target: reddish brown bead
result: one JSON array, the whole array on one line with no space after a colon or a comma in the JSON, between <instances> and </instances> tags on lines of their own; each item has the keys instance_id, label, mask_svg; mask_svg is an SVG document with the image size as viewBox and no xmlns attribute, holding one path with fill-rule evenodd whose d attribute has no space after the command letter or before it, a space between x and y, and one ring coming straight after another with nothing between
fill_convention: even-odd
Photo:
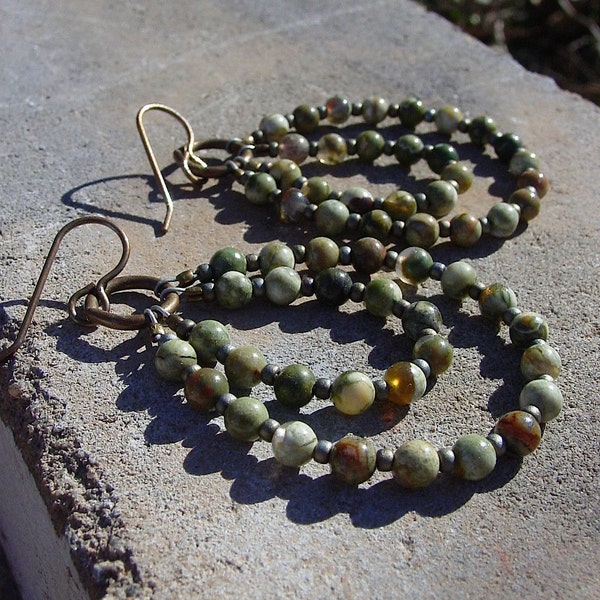
<instances>
[{"instance_id":1,"label":"reddish brown bead","mask_svg":"<svg viewBox=\"0 0 600 600\"><path fill-rule=\"evenodd\" d=\"M375 273L381 268L385 260L386 250L384 245L377 239L370 237L365 237L358 240L354 245L352 249L352 263L357 271L365 273Z\"/></svg>"},{"instance_id":2,"label":"reddish brown bead","mask_svg":"<svg viewBox=\"0 0 600 600\"><path fill-rule=\"evenodd\" d=\"M543 173L535 169L528 169L520 174L517 180L517 188L520 188L530 186L534 187L537 191L539 198L543 198L549 190L549 180Z\"/></svg>"},{"instance_id":3,"label":"reddish brown bead","mask_svg":"<svg viewBox=\"0 0 600 600\"><path fill-rule=\"evenodd\" d=\"M517 410L507 413L501 417L494 428L494 432L503 437L509 450L520 456L526 456L535 450L541 441L541 429L536 419L529 413Z\"/></svg>"},{"instance_id":4,"label":"reddish brown bead","mask_svg":"<svg viewBox=\"0 0 600 600\"><path fill-rule=\"evenodd\" d=\"M376 451L371 441L367 439L351 435L347 435L336 443L331 453L330 462L332 473L340 480L351 485L357 485L368 480L374 473L376 466Z\"/></svg>"}]
</instances>

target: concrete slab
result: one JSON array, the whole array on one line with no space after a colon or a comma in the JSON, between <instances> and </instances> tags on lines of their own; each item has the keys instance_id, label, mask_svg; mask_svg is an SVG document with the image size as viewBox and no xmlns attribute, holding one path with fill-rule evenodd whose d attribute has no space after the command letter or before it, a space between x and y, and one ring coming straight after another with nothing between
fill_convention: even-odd
<instances>
[{"instance_id":1,"label":"concrete slab","mask_svg":"<svg viewBox=\"0 0 600 600\"><path fill-rule=\"evenodd\" d=\"M55 232L73 217L90 212L111 217L126 229L134 250L127 273L169 274L199 264L226 242L251 252L275 237L296 243L305 235L240 202L238 193L216 184L199 193L177 187L172 233L157 237L163 210L134 126L135 111L145 102L162 101L184 112L201 137L237 135L254 130L263 114L289 111L302 102L319 104L338 91L357 101L376 93L395 101L415 93L433 107L453 102L471 116L491 114L503 130L516 130L541 157L554 185L537 220L507 243L486 242L465 253L442 246L434 256L446 262L466 255L484 282L506 281L517 291L520 307L544 314L563 361L564 414L546 428L540 449L521 463L507 459L487 480L471 484L446 478L422 493L407 493L382 474L356 489L343 488L314 462L297 473L277 466L267 444L239 445L223 434L221 421L192 413L174 388L155 377L145 336L104 330L85 331L68 321L63 305L71 292L95 279L119 257L112 233L95 228L73 232L65 242L24 348L1 371L2 448L18 450L2 469L0 531L16 578L25 598L334 597L476 598L480 596L590 598L600 590L597 428L599 254L595 170L600 148L599 109L523 69L500 52L484 47L409 1L378 0L371 3L262 1L104 3L68 0L55 4L7 0L3 6L0 123L2 150L0 261L3 336L12 339ZM404 415L380 409L359 420L341 418L324 405L310 405L305 419L331 440L349 431L371 435L377 444L395 446L415 436L446 446L466 432L486 433L500 413L515 405L520 386L517 352L476 315L472 302L461 308L443 299L433 282L421 292L439 302L456 351L455 364L427 397ZM277 365L306 360L321 376L356 367L374 376L411 349L394 320L385 325L355 309L330 311L305 303L290 309L250 309L231 314L209 311L227 322L235 344L254 343ZM171 150L184 141L179 124L154 114L147 120L162 164L169 164ZM465 206L481 215L499 189L483 168ZM366 183L383 193L397 185L396 175L375 168L366 172ZM29 484L15 485L25 464L43 502L24 505ZM338 185L365 181L360 172L347 167ZM71 579L52 580L72 564ZM291 415L269 403L279 421ZM206 311L192 307L190 317L200 320ZM43 575L31 569L43 555Z\"/></svg>"}]
</instances>

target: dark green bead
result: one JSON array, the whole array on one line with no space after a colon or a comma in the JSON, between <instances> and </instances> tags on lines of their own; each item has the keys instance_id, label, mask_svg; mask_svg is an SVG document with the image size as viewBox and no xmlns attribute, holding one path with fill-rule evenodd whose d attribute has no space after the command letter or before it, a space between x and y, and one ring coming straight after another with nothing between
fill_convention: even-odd
<instances>
[{"instance_id":1,"label":"dark green bead","mask_svg":"<svg viewBox=\"0 0 600 600\"><path fill-rule=\"evenodd\" d=\"M508 238L516 231L519 221L519 211L511 204L500 202L491 207L487 214L490 230L490 235L499 238Z\"/></svg>"},{"instance_id":2,"label":"dark green bead","mask_svg":"<svg viewBox=\"0 0 600 600\"><path fill-rule=\"evenodd\" d=\"M446 371L451 364L453 356L453 347L444 336L430 334L423 336L416 340L413 350L413 359L423 359L429 364L432 375L436 376Z\"/></svg>"},{"instance_id":3,"label":"dark green bead","mask_svg":"<svg viewBox=\"0 0 600 600\"><path fill-rule=\"evenodd\" d=\"M445 181L454 181L458 186L457 194L461 194L465 192L471 187L473 180L473 170L466 165L461 163L452 163L445 166L440 175L441 179Z\"/></svg>"},{"instance_id":4,"label":"dark green bead","mask_svg":"<svg viewBox=\"0 0 600 600\"><path fill-rule=\"evenodd\" d=\"M251 301L253 292L251 280L240 272L232 271L225 273L216 281L214 290L216 299L219 305L228 309L236 309L246 305Z\"/></svg>"},{"instance_id":5,"label":"dark green bead","mask_svg":"<svg viewBox=\"0 0 600 600\"><path fill-rule=\"evenodd\" d=\"M350 213L348 207L338 200L330 199L321 203L318 207L314 217L316 226L318 231L328 236L335 237L339 236L345 231Z\"/></svg>"},{"instance_id":6,"label":"dark green bead","mask_svg":"<svg viewBox=\"0 0 600 600\"><path fill-rule=\"evenodd\" d=\"M416 340L420 337L421 332L425 329L432 329L438 333L442 325L442 317L438 308L433 304L427 301L418 301L409 305L402 315L401 319L404 330L411 339Z\"/></svg>"},{"instance_id":7,"label":"dark green bead","mask_svg":"<svg viewBox=\"0 0 600 600\"><path fill-rule=\"evenodd\" d=\"M383 152L385 144L385 140L381 134L375 131L370 130L360 133L356 140L356 152L360 160L367 162L372 162L378 158Z\"/></svg>"},{"instance_id":8,"label":"dark green bead","mask_svg":"<svg viewBox=\"0 0 600 600\"><path fill-rule=\"evenodd\" d=\"M203 366L213 366L216 362L216 356L219 348L230 344L230 337L224 325L217 321L213 320L203 320L195 325L191 331L188 342L195 348L199 364Z\"/></svg>"},{"instance_id":9,"label":"dark green bead","mask_svg":"<svg viewBox=\"0 0 600 600\"><path fill-rule=\"evenodd\" d=\"M503 314L509 309L517 306L517 300L514 291L503 283L498 282L485 287L478 298L481 314L485 317L496 321L501 319Z\"/></svg>"},{"instance_id":10,"label":"dark green bead","mask_svg":"<svg viewBox=\"0 0 600 600\"><path fill-rule=\"evenodd\" d=\"M258 257L258 263L262 275L265 276L273 269L283 266L293 268L295 265L295 258L292 249L284 243L279 241L273 241L266 244L261 250Z\"/></svg>"},{"instance_id":11,"label":"dark green bead","mask_svg":"<svg viewBox=\"0 0 600 600\"><path fill-rule=\"evenodd\" d=\"M404 230L404 237L408 246L415 246L423 248L428 248L434 245L437 241L439 237L439 225L436 219L431 215L424 213L416 213L407 220Z\"/></svg>"},{"instance_id":12,"label":"dark green bead","mask_svg":"<svg viewBox=\"0 0 600 600\"><path fill-rule=\"evenodd\" d=\"M250 389L261 382L261 373L266 364L266 360L263 354L257 348L250 346L241 346L232 350L225 360L224 366L226 375L229 381L230 387L234 390L246 390Z\"/></svg>"},{"instance_id":13,"label":"dark green bead","mask_svg":"<svg viewBox=\"0 0 600 600\"><path fill-rule=\"evenodd\" d=\"M426 108L421 100L415 97L409 97L399 105L398 115L401 123L406 127L413 128L423 121L426 112Z\"/></svg>"},{"instance_id":14,"label":"dark green bead","mask_svg":"<svg viewBox=\"0 0 600 600\"><path fill-rule=\"evenodd\" d=\"M320 118L318 108L305 104L299 106L293 111L294 121L294 126L299 133L306 134L310 133L319 126Z\"/></svg>"},{"instance_id":15,"label":"dark green bead","mask_svg":"<svg viewBox=\"0 0 600 600\"><path fill-rule=\"evenodd\" d=\"M302 192L312 204L319 205L327 199L331 193L331 188L328 181L321 177L315 176L308 179L303 185L301 189Z\"/></svg>"},{"instance_id":16,"label":"dark green bead","mask_svg":"<svg viewBox=\"0 0 600 600\"><path fill-rule=\"evenodd\" d=\"M392 226L392 220L388 213L380 209L376 209L368 212L364 215L361 221L359 230L361 235L375 238L381 241L385 242L389 236Z\"/></svg>"},{"instance_id":17,"label":"dark green bead","mask_svg":"<svg viewBox=\"0 0 600 600\"><path fill-rule=\"evenodd\" d=\"M420 160L424 146L423 142L418 136L411 134L407 134L398 138L394 154L399 164L405 167L409 167Z\"/></svg>"},{"instance_id":18,"label":"dark green bead","mask_svg":"<svg viewBox=\"0 0 600 600\"><path fill-rule=\"evenodd\" d=\"M301 364L293 364L286 367L281 371L277 375L274 382L274 390L277 400L287 407L294 408L299 408L304 406L309 403L313 396L312 390L316 380L315 376L309 367Z\"/></svg>"},{"instance_id":19,"label":"dark green bead","mask_svg":"<svg viewBox=\"0 0 600 600\"><path fill-rule=\"evenodd\" d=\"M217 251L211 258L209 263L212 269L215 280L219 278L226 272L235 271L246 274L247 264L245 255L234 247L226 247Z\"/></svg>"},{"instance_id":20,"label":"dark green bead","mask_svg":"<svg viewBox=\"0 0 600 600\"><path fill-rule=\"evenodd\" d=\"M386 253L385 247L382 242L372 237L363 237L356 242L352 249L352 263L355 269L359 272L371 274L377 272L382 266L384 262Z\"/></svg>"},{"instance_id":21,"label":"dark green bead","mask_svg":"<svg viewBox=\"0 0 600 600\"><path fill-rule=\"evenodd\" d=\"M533 312L524 312L514 317L509 327L509 334L512 342L517 346L526 347L532 344L535 340L540 339L546 341L548 337L548 325L541 315Z\"/></svg>"},{"instance_id":22,"label":"dark green bead","mask_svg":"<svg viewBox=\"0 0 600 600\"><path fill-rule=\"evenodd\" d=\"M269 203L270 199L270 194L277 189L277 185L275 179L267 173L257 172L259 173L253 173L248 179L244 188L245 195L249 202L253 204L260 205Z\"/></svg>"},{"instance_id":23,"label":"dark green bead","mask_svg":"<svg viewBox=\"0 0 600 600\"><path fill-rule=\"evenodd\" d=\"M499 159L504 162L509 162L517 150L519 150L522 146L521 138L517 135L512 133L505 133L493 141L493 146Z\"/></svg>"},{"instance_id":24,"label":"dark green bead","mask_svg":"<svg viewBox=\"0 0 600 600\"><path fill-rule=\"evenodd\" d=\"M352 285L352 279L348 273L336 267L331 267L324 270L317 274L314 281L314 289L316 297L323 303L338 306L342 304L349 298Z\"/></svg>"},{"instance_id":25,"label":"dark green bead","mask_svg":"<svg viewBox=\"0 0 600 600\"><path fill-rule=\"evenodd\" d=\"M400 288L395 282L390 279L379 278L372 280L365 286L364 299L365 306L369 313L379 317L386 317L391 315L395 303L402 299L402 293Z\"/></svg>"},{"instance_id":26,"label":"dark green bead","mask_svg":"<svg viewBox=\"0 0 600 600\"><path fill-rule=\"evenodd\" d=\"M224 421L227 432L234 438L241 441L250 442L259 439L258 431L263 422L269 418L269 414L264 404L257 399L250 397L244 396L235 399L227 408L224 415Z\"/></svg>"},{"instance_id":27,"label":"dark green bead","mask_svg":"<svg viewBox=\"0 0 600 600\"><path fill-rule=\"evenodd\" d=\"M471 120L468 129L468 133L473 143L479 145L484 145L489 142L491 134L497 132L497 127L495 122L491 117L485 116L479 116Z\"/></svg>"},{"instance_id":28,"label":"dark green bead","mask_svg":"<svg viewBox=\"0 0 600 600\"><path fill-rule=\"evenodd\" d=\"M439 174L443 171L445 167L451 163L459 161L458 153L452 145L445 143L441 143L436 145L427 153L426 160L430 168L434 173Z\"/></svg>"},{"instance_id":29,"label":"dark green bead","mask_svg":"<svg viewBox=\"0 0 600 600\"><path fill-rule=\"evenodd\" d=\"M192 408L201 412L206 412L214 408L219 397L225 394L229 393L229 384L227 379L224 374L217 370L212 368L201 368L189 374L185 381L185 396L188 403Z\"/></svg>"},{"instance_id":30,"label":"dark green bead","mask_svg":"<svg viewBox=\"0 0 600 600\"><path fill-rule=\"evenodd\" d=\"M448 215L456 205L458 198L456 189L448 181L438 180L430 183L426 186L425 193L428 204L428 212L435 217L442 217Z\"/></svg>"}]
</instances>

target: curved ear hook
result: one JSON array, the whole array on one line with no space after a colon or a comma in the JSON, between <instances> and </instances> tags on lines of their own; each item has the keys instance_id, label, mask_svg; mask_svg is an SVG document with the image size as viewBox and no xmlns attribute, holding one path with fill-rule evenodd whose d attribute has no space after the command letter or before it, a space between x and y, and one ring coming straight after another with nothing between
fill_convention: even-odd
<instances>
[{"instance_id":1,"label":"curved ear hook","mask_svg":"<svg viewBox=\"0 0 600 600\"><path fill-rule=\"evenodd\" d=\"M204 169L207 165L194 153L195 138L194 133L188 121L179 113L175 110L165 105L157 103L151 103L143 106L138 112L136 118L137 128L153 172L161 190L166 206L166 214L163 223L163 233L167 233L173 213L173 204L172 199L152 148L143 123L143 118L146 113L152 110L158 110L171 115L183 126L186 131L188 137L188 141L185 147L185 153L182 166L187 176L194 181L201 179L194 176L189 170L188 162L191 161Z\"/></svg>"},{"instance_id":2,"label":"curved ear hook","mask_svg":"<svg viewBox=\"0 0 600 600\"><path fill-rule=\"evenodd\" d=\"M70 231L80 226L88 224L96 224L108 227L118 235L122 245L122 254L117 266L99 280L97 284L90 284L83 289L87 293L95 288L105 310L109 310L109 302L105 289L105 285L119 274L125 267L129 258L130 250L128 238L124 232L113 222L103 217L90 215L73 220L62 228L55 237L41 272L16 339L11 345L0 352L0 364L6 360L17 351L23 343L34 316L35 311L39 303L42 292L62 240ZM74 307L69 309L70 317L80 324L90 325L90 323L80 319L75 315Z\"/></svg>"}]
</instances>

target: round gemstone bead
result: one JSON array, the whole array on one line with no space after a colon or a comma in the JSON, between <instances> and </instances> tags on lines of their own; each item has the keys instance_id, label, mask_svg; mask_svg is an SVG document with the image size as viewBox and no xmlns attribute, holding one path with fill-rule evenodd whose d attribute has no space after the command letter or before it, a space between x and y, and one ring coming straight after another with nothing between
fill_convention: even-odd
<instances>
[{"instance_id":1,"label":"round gemstone bead","mask_svg":"<svg viewBox=\"0 0 600 600\"><path fill-rule=\"evenodd\" d=\"M520 207L520 218L524 221L529 221L535 218L539 214L541 205L540 199L536 191L533 187L525 187L518 189L512 193L508 200L509 204L515 204Z\"/></svg>"},{"instance_id":2,"label":"round gemstone bead","mask_svg":"<svg viewBox=\"0 0 600 600\"><path fill-rule=\"evenodd\" d=\"M452 163L458 162L459 158L458 153L452 145L445 143L436 144L427 154L426 159L429 167L434 173L439 174L443 171L446 166Z\"/></svg>"},{"instance_id":3,"label":"round gemstone bead","mask_svg":"<svg viewBox=\"0 0 600 600\"><path fill-rule=\"evenodd\" d=\"M300 421L291 421L282 424L275 432L271 441L274 455L279 462L287 466L298 467L308 463L311 459L315 448L318 442L316 435L310 426Z\"/></svg>"},{"instance_id":4,"label":"round gemstone bead","mask_svg":"<svg viewBox=\"0 0 600 600\"><path fill-rule=\"evenodd\" d=\"M220 306L229 309L237 309L249 303L252 298L252 281L240 272L234 271L229 271L221 276L217 281L214 288L215 297Z\"/></svg>"},{"instance_id":5,"label":"round gemstone bead","mask_svg":"<svg viewBox=\"0 0 600 600\"><path fill-rule=\"evenodd\" d=\"M316 379L311 369L305 365L299 364L292 364L281 370L276 377L274 383L274 390L277 400L287 407L294 408L299 408L309 403L313 396L313 387L316 383Z\"/></svg>"},{"instance_id":6,"label":"round gemstone bead","mask_svg":"<svg viewBox=\"0 0 600 600\"><path fill-rule=\"evenodd\" d=\"M487 218L490 227L489 232L492 236L499 238L508 238L515 232L519 222L519 212L512 204L504 203L497 203L488 211Z\"/></svg>"},{"instance_id":7,"label":"round gemstone bead","mask_svg":"<svg viewBox=\"0 0 600 600\"><path fill-rule=\"evenodd\" d=\"M463 247L469 247L478 242L482 234L482 226L480 220L471 214L463 213L452 218L450 222L450 239L455 245Z\"/></svg>"},{"instance_id":8,"label":"round gemstone bead","mask_svg":"<svg viewBox=\"0 0 600 600\"><path fill-rule=\"evenodd\" d=\"M323 234L334 237L341 235L345 231L350 213L349 209L339 200L331 199L324 201L319 205L315 214L315 223L318 230Z\"/></svg>"},{"instance_id":9,"label":"round gemstone bead","mask_svg":"<svg viewBox=\"0 0 600 600\"><path fill-rule=\"evenodd\" d=\"M250 346L241 346L232 350L227 357L224 362L225 373L229 381L230 387L234 390L248 390L255 386L261 382L261 372L267 363L265 357L257 348Z\"/></svg>"},{"instance_id":10,"label":"round gemstone bead","mask_svg":"<svg viewBox=\"0 0 600 600\"><path fill-rule=\"evenodd\" d=\"M395 481L404 487L411 489L416 489L428 486L435 480L440 469L440 463L437 450L433 445L424 440L411 440L401 445L395 452L392 470Z\"/></svg>"},{"instance_id":11,"label":"round gemstone bead","mask_svg":"<svg viewBox=\"0 0 600 600\"><path fill-rule=\"evenodd\" d=\"M433 263L432 257L425 249L417 247L409 247L400 252L396 260L394 269L400 280L411 285L416 285L427 280Z\"/></svg>"},{"instance_id":12,"label":"round gemstone bead","mask_svg":"<svg viewBox=\"0 0 600 600\"><path fill-rule=\"evenodd\" d=\"M396 302L402 299L402 293L400 287L393 281L389 279L380 278L371 280L366 286L364 293L364 300L365 306L369 313L379 317L386 317L392 314L393 307Z\"/></svg>"},{"instance_id":13,"label":"round gemstone bead","mask_svg":"<svg viewBox=\"0 0 600 600\"><path fill-rule=\"evenodd\" d=\"M399 104L398 115L401 122L405 127L413 128L423 121L426 112L426 108L421 100L415 97L410 97Z\"/></svg>"},{"instance_id":14,"label":"round gemstone bead","mask_svg":"<svg viewBox=\"0 0 600 600\"><path fill-rule=\"evenodd\" d=\"M335 96L326 101L326 108L327 118L331 123L338 124L345 122L350 116L352 107L348 99L339 96Z\"/></svg>"},{"instance_id":15,"label":"round gemstone bead","mask_svg":"<svg viewBox=\"0 0 600 600\"><path fill-rule=\"evenodd\" d=\"M541 341L539 343L535 343L524 350L521 360L520 368L522 373L526 380L531 381L545 374L549 375L556 380L560 374L562 363L557 351L545 342Z\"/></svg>"},{"instance_id":16,"label":"round gemstone bead","mask_svg":"<svg viewBox=\"0 0 600 600\"><path fill-rule=\"evenodd\" d=\"M436 111L434 121L437 128L440 133L450 135L458 130L459 124L464 118L462 112L456 107L447 105L441 108Z\"/></svg>"},{"instance_id":17,"label":"round gemstone bead","mask_svg":"<svg viewBox=\"0 0 600 600\"><path fill-rule=\"evenodd\" d=\"M191 344L178 338L171 338L159 345L154 361L155 367L160 377L168 381L181 382L186 369L191 366L197 364L197 358L195 350Z\"/></svg>"},{"instance_id":18,"label":"round gemstone bead","mask_svg":"<svg viewBox=\"0 0 600 600\"><path fill-rule=\"evenodd\" d=\"M244 192L246 197L251 204L262 205L270 203L270 194L277 189L277 184L275 180L270 174L261 172L256 172L249 177L244 187Z\"/></svg>"},{"instance_id":19,"label":"round gemstone bead","mask_svg":"<svg viewBox=\"0 0 600 600\"><path fill-rule=\"evenodd\" d=\"M265 290L267 298L272 302L277 305L285 306L290 304L298 298L301 287L301 278L297 271L290 267L282 266L273 269L265 276Z\"/></svg>"},{"instance_id":20,"label":"round gemstone bead","mask_svg":"<svg viewBox=\"0 0 600 600\"><path fill-rule=\"evenodd\" d=\"M453 350L452 346L447 339L439 335L430 334L422 336L417 339L413 348L413 359L424 359L428 364L432 374L436 376L446 371L451 364L453 356Z\"/></svg>"},{"instance_id":21,"label":"round gemstone bead","mask_svg":"<svg viewBox=\"0 0 600 600\"><path fill-rule=\"evenodd\" d=\"M530 414L520 410L507 413L499 419L494 428L494 432L504 438L507 448L514 453L520 456L526 456L535 450L541 441L541 430L537 420Z\"/></svg>"},{"instance_id":22,"label":"round gemstone bead","mask_svg":"<svg viewBox=\"0 0 600 600\"><path fill-rule=\"evenodd\" d=\"M399 137L395 145L395 149L394 153L395 157L401 166L405 167L409 167L419 161L422 155L424 145L420 137L412 134L407 134Z\"/></svg>"},{"instance_id":23,"label":"round gemstone bead","mask_svg":"<svg viewBox=\"0 0 600 600\"><path fill-rule=\"evenodd\" d=\"M554 419L560 414L563 404L563 396L559 389L554 382L544 379L534 379L525 385L522 390L519 399L519 405L522 410L527 406L533 406L537 407L541 414L541 422L545 423Z\"/></svg>"},{"instance_id":24,"label":"round gemstone bead","mask_svg":"<svg viewBox=\"0 0 600 600\"><path fill-rule=\"evenodd\" d=\"M456 189L448 181L438 180L428 184L425 191L428 204L428 212L435 217L443 217L450 213L456 205L458 198Z\"/></svg>"},{"instance_id":25,"label":"round gemstone bead","mask_svg":"<svg viewBox=\"0 0 600 600\"><path fill-rule=\"evenodd\" d=\"M245 255L234 247L225 247L214 253L209 262L211 268L214 275L215 280L220 278L226 272L234 271L245 274L247 269L247 263Z\"/></svg>"},{"instance_id":26,"label":"round gemstone bead","mask_svg":"<svg viewBox=\"0 0 600 600\"><path fill-rule=\"evenodd\" d=\"M497 131L497 126L495 122L491 117L485 116L480 116L472 119L468 128L468 133L473 143L479 145L484 145L489 143L491 135Z\"/></svg>"},{"instance_id":27,"label":"round gemstone bead","mask_svg":"<svg viewBox=\"0 0 600 600\"><path fill-rule=\"evenodd\" d=\"M305 261L308 268L313 272L318 272L326 268L333 267L338 264L340 253L338 245L334 241L327 237L315 237L309 241L306 247Z\"/></svg>"},{"instance_id":28,"label":"round gemstone bead","mask_svg":"<svg viewBox=\"0 0 600 600\"><path fill-rule=\"evenodd\" d=\"M380 209L375 209L365 213L360 223L359 231L361 235L366 236L373 237L381 241L385 242L389 236L392 226L392 220L388 213Z\"/></svg>"},{"instance_id":29,"label":"round gemstone bead","mask_svg":"<svg viewBox=\"0 0 600 600\"><path fill-rule=\"evenodd\" d=\"M372 405L375 398L375 389L371 379L361 372L355 371L346 371L338 376L333 382L331 390L331 399L336 408L345 415L357 415L363 413Z\"/></svg>"},{"instance_id":30,"label":"round gemstone bead","mask_svg":"<svg viewBox=\"0 0 600 600\"><path fill-rule=\"evenodd\" d=\"M298 223L304 219L305 211L309 204L309 202L305 195L298 189L290 187L284 191L281 198L279 214L281 221L285 223Z\"/></svg>"},{"instance_id":31,"label":"round gemstone bead","mask_svg":"<svg viewBox=\"0 0 600 600\"><path fill-rule=\"evenodd\" d=\"M383 98L378 96L374 96L364 100L363 105L362 114L365 122L373 125L382 121L386 118L389 106L389 103Z\"/></svg>"},{"instance_id":32,"label":"round gemstone bead","mask_svg":"<svg viewBox=\"0 0 600 600\"><path fill-rule=\"evenodd\" d=\"M347 435L336 442L331 452L329 460L332 472L336 478L345 483L352 485L357 485L366 481L373 475L376 467L376 451L372 442L368 439L352 435Z\"/></svg>"},{"instance_id":33,"label":"round gemstone bead","mask_svg":"<svg viewBox=\"0 0 600 600\"><path fill-rule=\"evenodd\" d=\"M317 159L322 163L328 165L335 165L344 161L347 157L347 148L345 140L341 135L334 133L328 133L321 137L317 144Z\"/></svg>"},{"instance_id":34,"label":"round gemstone bead","mask_svg":"<svg viewBox=\"0 0 600 600\"><path fill-rule=\"evenodd\" d=\"M265 117L261 120L259 127L264 134L268 142L278 142L289 132L289 123L285 116L281 114L273 114Z\"/></svg>"},{"instance_id":35,"label":"round gemstone bead","mask_svg":"<svg viewBox=\"0 0 600 600\"><path fill-rule=\"evenodd\" d=\"M320 301L330 305L338 306L344 303L349 297L352 285L352 279L348 273L336 267L332 267L323 270L316 275L314 281L314 292L316 296Z\"/></svg>"},{"instance_id":36,"label":"round gemstone bead","mask_svg":"<svg viewBox=\"0 0 600 600\"><path fill-rule=\"evenodd\" d=\"M442 324L442 318L439 309L433 304L427 301L418 301L409 305L403 313L401 318L403 327L405 332L412 340L416 340L421 336L421 332L426 329L433 329L436 333L440 331Z\"/></svg>"},{"instance_id":37,"label":"round gemstone bead","mask_svg":"<svg viewBox=\"0 0 600 600\"><path fill-rule=\"evenodd\" d=\"M497 137L493 142L493 146L499 159L504 162L508 162L518 149L519 150L522 146L522 141L518 135L511 133L506 133Z\"/></svg>"},{"instance_id":38,"label":"round gemstone bead","mask_svg":"<svg viewBox=\"0 0 600 600\"><path fill-rule=\"evenodd\" d=\"M302 172L297 164L291 160L282 158L274 161L269 171L271 175L279 185L279 189L283 191L292 186L294 182L302 176Z\"/></svg>"},{"instance_id":39,"label":"round gemstone bead","mask_svg":"<svg viewBox=\"0 0 600 600\"><path fill-rule=\"evenodd\" d=\"M400 406L407 405L421 398L425 393L427 385L427 380L422 370L416 364L406 361L401 361L389 367L385 373L384 378L388 386L388 399L395 404Z\"/></svg>"},{"instance_id":40,"label":"round gemstone bead","mask_svg":"<svg viewBox=\"0 0 600 600\"><path fill-rule=\"evenodd\" d=\"M213 320L203 320L196 324L191 331L188 340L196 352L198 363L203 366L213 366L216 362L219 348L230 344L230 337L224 325L217 321Z\"/></svg>"},{"instance_id":41,"label":"round gemstone bead","mask_svg":"<svg viewBox=\"0 0 600 600\"><path fill-rule=\"evenodd\" d=\"M302 134L308 134L318 127L320 121L320 117L318 109L309 105L305 104L297 107L293 112L294 120L294 124L297 131Z\"/></svg>"},{"instance_id":42,"label":"round gemstone bead","mask_svg":"<svg viewBox=\"0 0 600 600\"><path fill-rule=\"evenodd\" d=\"M533 187L537 192L538 198L543 198L549 190L549 182L547 177L543 173L536 169L527 169L518 176L517 181L517 188Z\"/></svg>"},{"instance_id":43,"label":"round gemstone bead","mask_svg":"<svg viewBox=\"0 0 600 600\"><path fill-rule=\"evenodd\" d=\"M383 153L385 145L385 141L382 135L375 131L367 131L360 133L356 140L356 153L361 160L367 162L371 162L377 159Z\"/></svg>"},{"instance_id":44,"label":"round gemstone bead","mask_svg":"<svg viewBox=\"0 0 600 600\"><path fill-rule=\"evenodd\" d=\"M186 399L189 405L196 410L202 412L206 412L214 408L219 397L225 394L229 393L229 384L224 374L217 370L212 368L201 368L189 374L185 380L184 390Z\"/></svg>"},{"instance_id":45,"label":"round gemstone bead","mask_svg":"<svg viewBox=\"0 0 600 600\"><path fill-rule=\"evenodd\" d=\"M442 289L445 295L454 299L461 299L467 296L472 285L477 282L477 275L475 269L470 265L463 261L457 261L447 266L440 279Z\"/></svg>"},{"instance_id":46,"label":"round gemstone bead","mask_svg":"<svg viewBox=\"0 0 600 600\"><path fill-rule=\"evenodd\" d=\"M469 434L458 439L452 449L455 457L454 468L454 473L463 479L473 481L481 480L492 472L496 463L496 452L491 442L484 437L476 434Z\"/></svg>"},{"instance_id":47,"label":"round gemstone bead","mask_svg":"<svg viewBox=\"0 0 600 600\"><path fill-rule=\"evenodd\" d=\"M265 276L273 269L282 266L293 268L295 265L295 259L294 254L291 248L282 242L278 241L273 241L266 244L261 250L258 257L258 265L263 276Z\"/></svg>"},{"instance_id":48,"label":"round gemstone bead","mask_svg":"<svg viewBox=\"0 0 600 600\"><path fill-rule=\"evenodd\" d=\"M373 195L366 189L358 186L354 186L345 190L341 195L339 199L352 213L364 214L373 209L374 201Z\"/></svg>"},{"instance_id":49,"label":"round gemstone bead","mask_svg":"<svg viewBox=\"0 0 600 600\"><path fill-rule=\"evenodd\" d=\"M467 191L471 187L473 179L473 172L468 166L460 163L452 163L443 168L441 175L441 179L447 181L455 181L458 185L458 193L461 194Z\"/></svg>"},{"instance_id":50,"label":"round gemstone bead","mask_svg":"<svg viewBox=\"0 0 600 600\"><path fill-rule=\"evenodd\" d=\"M311 204L319 205L327 199L331 193L331 188L327 180L321 177L316 176L307 179L307 180L302 186L301 190L308 199Z\"/></svg>"},{"instance_id":51,"label":"round gemstone bead","mask_svg":"<svg viewBox=\"0 0 600 600\"><path fill-rule=\"evenodd\" d=\"M514 291L503 283L494 283L484 288L479 297L479 305L481 313L484 317L497 321L501 319L503 314L509 309L517 306L517 299Z\"/></svg>"},{"instance_id":52,"label":"round gemstone bead","mask_svg":"<svg viewBox=\"0 0 600 600\"><path fill-rule=\"evenodd\" d=\"M382 207L394 221L400 221L405 222L406 220L417 212L417 204L413 195L406 191L402 190L397 190L390 193L384 200Z\"/></svg>"},{"instance_id":53,"label":"round gemstone bead","mask_svg":"<svg viewBox=\"0 0 600 600\"><path fill-rule=\"evenodd\" d=\"M371 274L377 272L382 266L385 260L386 251L384 245L377 239L370 237L362 237L354 245L352 249L352 263L355 269L359 272Z\"/></svg>"},{"instance_id":54,"label":"round gemstone bead","mask_svg":"<svg viewBox=\"0 0 600 600\"><path fill-rule=\"evenodd\" d=\"M259 431L261 424L269 418L268 412L264 404L257 399L246 396L242 396L232 401L228 406L224 414L224 422L227 432L235 439L246 442L250 442L259 439Z\"/></svg>"},{"instance_id":55,"label":"round gemstone bead","mask_svg":"<svg viewBox=\"0 0 600 600\"><path fill-rule=\"evenodd\" d=\"M292 160L294 162L298 165L305 161L309 154L309 142L304 136L298 133L288 133L279 141L278 151L280 158Z\"/></svg>"},{"instance_id":56,"label":"round gemstone bead","mask_svg":"<svg viewBox=\"0 0 600 600\"><path fill-rule=\"evenodd\" d=\"M404 235L406 242L409 246L417 246L423 248L428 248L434 245L437 241L439 237L439 225L436 219L431 215L424 213L417 213L407 219L404 231Z\"/></svg>"},{"instance_id":57,"label":"round gemstone bead","mask_svg":"<svg viewBox=\"0 0 600 600\"><path fill-rule=\"evenodd\" d=\"M524 148L520 148L514 153L509 162L509 172L513 175L518 176L528 169L532 169L539 170L540 166L539 160L536 154Z\"/></svg>"}]
</instances>

